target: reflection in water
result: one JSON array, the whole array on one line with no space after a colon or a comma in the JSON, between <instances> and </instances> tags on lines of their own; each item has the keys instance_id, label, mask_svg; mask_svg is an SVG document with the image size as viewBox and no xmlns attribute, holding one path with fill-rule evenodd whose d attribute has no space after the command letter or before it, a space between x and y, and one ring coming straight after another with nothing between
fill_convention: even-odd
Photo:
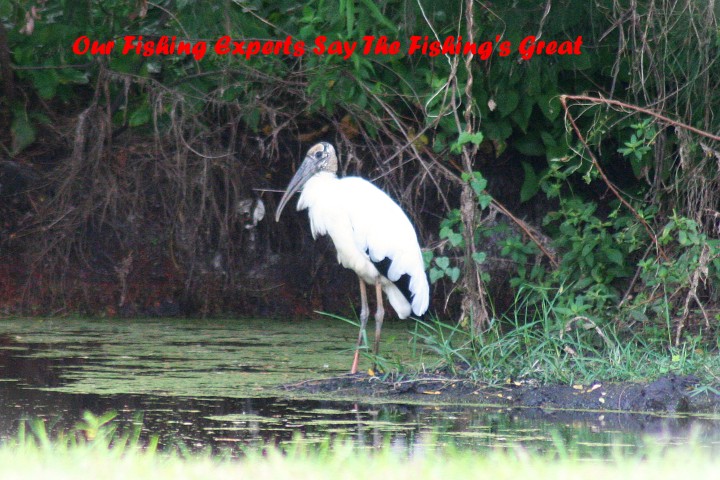
<instances>
[{"instance_id":1,"label":"reflection in water","mask_svg":"<svg viewBox=\"0 0 720 480\"><path fill-rule=\"evenodd\" d=\"M311 366L292 363L297 356L284 351L287 361L277 357L287 344L301 343L303 351L312 350L311 339L343 335L321 326L324 336L312 332L310 325L303 325L304 337L287 339L287 324L264 322L244 331L242 323L218 324L166 323L89 322L84 330L78 321L41 323L31 321L8 323L0 327L0 438L14 437L21 419L37 417L58 422L55 430L75 426L86 410L98 414L113 410L119 411L118 421L130 423L139 411L144 413L144 433L160 434L161 444L167 447L177 442L194 449L237 450L300 439L307 442L325 442L327 438L348 440L369 448L389 445L401 452L417 454L428 448L449 444L472 449L507 447L520 444L541 450L551 447L558 438L583 455L609 455L619 444L629 451L642 447L642 436L649 434L675 443L700 434L709 445L720 438L717 423L713 419L531 409L506 409L472 406L428 406L393 404L375 404L283 398L270 385L281 383L277 376L265 379L268 370L287 371L289 380L319 375ZM202 384L206 390L190 395L189 385ZM338 356L346 360L346 350L336 348ZM348 343L352 343L352 327L348 327ZM178 385L175 391L168 390L174 381ZM329 360L324 353L319 362ZM324 352L327 344L316 347Z\"/></svg>"}]
</instances>

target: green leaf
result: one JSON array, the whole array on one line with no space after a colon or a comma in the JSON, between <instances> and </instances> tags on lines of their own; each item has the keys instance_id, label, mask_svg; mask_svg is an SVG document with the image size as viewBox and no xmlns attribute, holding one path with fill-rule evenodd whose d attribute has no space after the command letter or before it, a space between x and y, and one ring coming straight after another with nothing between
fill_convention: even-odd
<instances>
[{"instance_id":1,"label":"green leaf","mask_svg":"<svg viewBox=\"0 0 720 480\"><path fill-rule=\"evenodd\" d=\"M429 274L429 278L431 283L434 283L439 279L445 276L445 271L434 267L430 269Z\"/></svg>"},{"instance_id":2,"label":"green leaf","mask_svg":"<svg viewBox=\"0 0 720 480\"><path fill-rule=\"evenodd\" d=\"M124 55L117 53L122 51L117 45L109 59L109 65L111 70L116 70L123 73L137 74L138 68L138 64L144 63L145 61L144 57L136 55Z\"/></svg>"},{"instance_id":3,"label":"green leaf","mask_svg":"<svg viewBox=\"0 0 720 480\"><path fill-rule=\"evenodd\" d=\"M591 254L587 254L582 257L581 262L590 267L592 267L596 264L595 260L595 256Z\"/></svg>"},{"instance_id":4,"label":"green leaf","mask_svg":"<svg viewBox=\"0 0 720 480\"><path fill-rule=\"evenodd\" d=\"M398 32L397 31L397 26L393 24L390 20L383 15L377 6L376 3L371 0L361 0L361 3L369 10L371 14L376 20L394 33ZM350 0L348 1L354 1Z\"/></svg>"},{"instance_id":5,"label":"green leaf","mask_svg":"<svg viewBox=\"0 0 720 480\"><path fill-rule=\"evenodd\" d=\"M487 181L480 172L474 171L472 177L468 177L465 173L463 176L465 181L469 178L470 185L473 190L478 197L484 194L484 191L487 187Z\"/></svg>"},{"instance_id":6,"label":"green leaf","mask_svg":"<svg viewBox=\"0 0 720 480\"><path fill-rule=\"evenodd\" d=\"M260 121L260 114L259 109L253 108L251 109L247 109L245 115L244 113L243 118L250 129L257 133Z\"/></svg>"},{"instance_id":7,"label":"green leaf","mask_svg":"<svg viewBox=\"0 0 720 480\"><path fill-rule=\"evenodd\" d=\"M544 115L549 121L553 122L558 116L561 110L561 105L559 99L557 95L543 95L538 97L538 105Z\"/></svg>"},{"instance_id":8,"label":"green leaf","mask_svg":"<svg viewBox=\"0 0 720 480\"><path fill-rule=\"evenodd\" d=\"M488 207L492 201L492 196L488 194L483 194L478 196L478 202L482 210Z\"/></svg>"},{"instance_id":9,"label":"green leaf","mask_svg":"<svg viewBox=\"0 0 720 480\"><path fill-rule=\"evenodd\" d=\"M450 263L450 261L448 257L442 256L444 257L436 257L435 260L436 265L443 270L448 268Z\"/></svg>"},{"instance_id":10,"label":"green leaf","mask_svg":"<svg viewBox=\"0 0 720 480\"><path fill-rule=\"evenodd\" d=\"M605 250L605 253L609 260L614 263L618 265L623 265L624 263L624 258L622 254L619 250L610 248Z\"/></svg>"},{"instance_id":11,"label":"green leaf","mask_svg":"<svg viewBox=\"0 0 720 480\"><path fill-rule=\"evenodd\" d=\"M537 133L532 132L513 141L513 145L521 154L528 156L540 156L545 155L546 149Z\"/></svg>"},{"instance_id":12,"label":"green leaf","mask_svg":"<svg viewBox=\"0 0 720 480\"><path fill-rule=\"evenodd\" d=\"M557 146L557 141L549 132L543 131L541 133L540 131L540 136L543 142L543 143L546 147L550 147Z\"/></svg>"},{"instance_id":13,"label":"green leaf","mask_svg":"<svg viewBox=\"0 0 720 480\"><path fill-rule=\"evenodd\" d=\"M460 133L458 141L461 145L468 143L472 143L477 146L481 144L483 140L483 136L482 132L471 133L465 131Z\"/></svg>"},{"instance_id":14,"label":"green leaf","mask_svg":"<svg viewBox=\"0 0 720 480\"><path fill-rule=\"evenodd\" d=\"M525 202L535 196L535 194L539 191L540 185L539 179L536 174L532 165L526 162L521 162L524 172L524 180L520 190L521 202Z\"/></svg>"},{"instance_id":15,"label":"green leaf","mask_svg":"<svg viewBox=\"0 0 720 480\"><path fill-rule=\"evenodd\" d=\"M457 267L453 267L446 272L449 276L452 282L456 282L458 279L460 275L460 269Z\"/></svg>"},{"instance_id":16,"label":"green leaf","mask_svg":"<svg viewBox=\"0 0 720 480\"><path fill-rule=\"evenodd\" d=\"M150 107L148 103L143 103L131 113L128 122L130 127L137 127L149 123L151 116L151 111Z\"/></svg>"},{"instance_id":17,"label":"green leaf","mask_svg":"<svg viewBox=\"0 0 720 480\"><path fill-rule=\"evenodd\" d=\"M425 250L423 251L422 252L422 256L424 265L424 269L427 270L434 256L434 254L432 250Z\"/></svg>"},{"instance_id":18,"label":"green leaf","mask_svg":"<svg viewBox=\"0 0 720 480\"><path fill-rule=\"evenodd\" d=\"M463 238L461 234L456 232L451 232L453 233L448 236L448 238L450 242L453 247L457 247L463 244Z\"/></svg>"},{"instance_id":19,"label":"green leaf","mask_svg":"<svg viewBox=\"0 0 720 480\"><path fill-rule=\"evenodd\" d=\"M562 159L568 156L569 152L569 148L565 145L560 145L556 146L548 146L546 150L546 158L549 162L559 160L557 159Z\"/></svg>"},{"instance_id":20,"label":"green leaf","mask_svg":"<svg viewBox=\"0 0 720 480\"><path fill-rule=\"evenodd\" d=\"M85 84L89 83L89 74L76 69L69 68L61 71L60 82L64 84L70 83L81 84Z\"/></svg>"},{"instance_id":21,"label":"green leaf","mask_svg":"<svg viewBox=\"0 0 720 480\"><path fill-rule=\"evenodd\" d=\"M488 138L495 140L504 140L508 138L512 133L512 127L510 123L507 119L503 119L495 121L486 120L483 127L486 134Z\"/></svg>"},{"instance_id":22,"label":"green leaf","mask_svg":"<svg viewBox=\"0 0 720 480\"><path fill-rule=\"evenodd\" d=\"M32 76L34 84L40 96L44 99L50 99L54 97L59 83L59 78L57 72L51 69L39 70L33 72Z\"/></svg>"},{"instance_id":23,"label":"green leaf","mask_svg":"<svg viewBox=\"0 0 720 480\"><path fill-rule=\"evenodd\" d=\"M575 282L574 288L576 291L583 290L589 287L593 284L595 283L592 278L586 277L579 279L576 283Z\"/></svg>"},{"instance_id":24,"label":"green leaf","mask_svg":"<svg viewBox=\"0 0 720 480\"><path fill-rule=\"evenodd\" d=\"M462 235L454 230L449 226L442 226L439 233L441 239L448 239L453 247L456 247L462 244L463 240ZM445 258L444 256L440 258Z\"/></svg>"},{"instance_id":25,"label":"green leaf","mask_svg":"<svg viewBox=\"0 0 720 480\"><path fill-rule=\"evenodd\" d=\"M498 93L496 100L498 110L501 116L505 117L514 111L517 107L519 103L520 98L518 92L513 90Z\"/></svg>"},{"instance_id":26,"label":"green leaf","mask_svg":"<svg viewBox=\"0 0 720 480\"><path fill-rule=\"evenodd\" d=\"M29 145L35 141L36 137L36 131L34 127L30 122L24 111L20 110L15 112L11 125L12 145L12 151L13 155L19 153Z\"/></svg>"},{"instance_id":27,"label":"green leaf","mask_svg":"<svg viewBox=\"0 0 720 480\"><path fill-rule=\"evenodd\" d=\"M523 95L518 106L511 114L510 117L525 134L528 130L528 127L533 108L534 101L530 96Z\"/></svg>"},{"instance_id":28,"label":"green leaf","mask_svg":"<svg viewBox=\"0 0 720 480\"><path fill-rule=\"evenodd\" d=\"M355 0L346 0L346 15L347 31L348 37L351 37L353 33L354 27L355 13L354 8Z\"/></svg>"},{"instance_id":29,"label":"green leaf","mask_svg":"<svg viewBox=\"0 0 720 480\"><path fill-rule=\"evenodd\" d=\"M451 152L456 154L460 154L464 145L468 143L472 143L475 145L480 145L484 138L482 132L472 133L464 131L459 134L458 139L455 143L451 145Z\"/></svg>"},{"instance_id":30,"label":"green leaf","mask_svg":"<svg viewBox=\"0 0 720 480\"><path fill-rule=\"evenodd\" d=\"M485 262L486 256L487 256L485 252L475 252L472 254L472 258L476 263L481 264Z\"/></svg>"},{"instance_id":31,"label":"green leaf","mask_svg":"<svg viewBox=\"0 0 720 480\"><path fill-rule=\"evenodd\" d=\"M559 64L564 68L568 70L578 71L587 69L592 67L592 63L591 59L593 56L588 54L584 50L582 55L564 55L559 57Z\"/></svg>"}]
</instances>

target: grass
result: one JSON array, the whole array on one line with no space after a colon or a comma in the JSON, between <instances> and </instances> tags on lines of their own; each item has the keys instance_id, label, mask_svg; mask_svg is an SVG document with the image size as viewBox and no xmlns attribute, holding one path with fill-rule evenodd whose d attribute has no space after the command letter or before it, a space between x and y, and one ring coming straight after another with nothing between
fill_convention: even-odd
<instances>
[{"instance_id":1,"label":"grass","mask_svg":"<svg viewBox=\"0 0 720 480\"><path fill-rule=\"evenodd\" d=\"M680 346L673 346L671 321L664 329L619 332L612 322L601 323L579 314L571 314L556 305L556 298L546 295L530 304L519 295L514 310L500 319L493 319L488 329L476 335L467 327L445 322L434 316L425 321L417 320L412 334L414 351L420 352L430 350L440 359L433 365L424 364L427 370L443 369L454 375L467 377L493 385L514 381L532 380L544 384L587 384L597 381L648 381L667 374L694 375L698 377L701 389L713 391L720 382L720 357L717 353L717 345L708 345L701 336L690 337ZM366 354L369 358L382 367L383 371L406 376L414 374L413 367L405 366ZM411 364L419 365L422 359L416 358Z\"/></svg>"},{"instance_id":2,"label":"grass","mask_svg":"<svg viewBox=\"0 0 720 480\"><path fill-rule=\"evenodd\" d=\"M415 341L436 352L441 360L435 367L448 369L453 374L465 376L491 384L504 383L507 379L520 380L532 379L544 384L590 383L594 381L639 381L651 379L670 373L681 375L695 374L705 384L718 384L716 372L720 371L720 357L701 345L699 341L687 343L678 347L654 345L638 335L619 336L610 328L605 328L603 334L607 341L596 338L595 328L564 332L559 328L547 328L542 321L494 323L487 332L474 337L468 330L434 319L427 322L418 322L414 334Z\"/></svg>"},{"instance_id":3,"label":"grass","mask_svg":"<svg viewBox=\"0 0 720 480\"><path fill-rule=\"evenodd\" d=\"M560 440L544 452L528 450L520 446L481 453L442 448L417 449L412 455L388 445L376 450L361 449L349 442L328 442L321 445L310 445L297 441L283 448L272 446L247 451L242 458L212 455L206 452L194 453L182 449L163 452L140 445L132 434L136 428L123 433L110 422L111 414L101 417L87 415L85 424L53 440L49 439L41 422L33 422L14 439L0 446L0 479L19 479L50 478L57 479L90 477L98 480L123 478L160 480L224 478L283 479L326 479L385 478L418 480L441 478L474 478L480 475L484 478L503 479L532 478L536 479L677 478L712 478L720 467L720 458L709 449L694 443L681 447L648 442L640 451L630 452L617 446L609 458L580 458ZM87 437L89 429L94 431L94 436Z\"/></svg>"}]
</instances>

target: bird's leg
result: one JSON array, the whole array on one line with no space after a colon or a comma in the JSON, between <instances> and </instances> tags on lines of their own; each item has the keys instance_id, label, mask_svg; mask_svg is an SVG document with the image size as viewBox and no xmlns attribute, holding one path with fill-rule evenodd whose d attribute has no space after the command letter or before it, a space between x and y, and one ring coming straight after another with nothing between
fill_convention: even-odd
<instances>
[{"instance_id":1,"label":"bird's leg","mask_svg":"<svg viewBox=\"0 0 720 480\"><path fill-rule=\"evenodd\" d=\"M376 357L379 353L379 348L381 333L382 326L384 317L384 310L382 294L382 287L379 277L375 284L377 307L375 315L375 335L373 352ZM373 369L376 369L377 365L373 365Z\"/></svg>"},{"instance_id":2,"label":"bird's leg","mask_svg":"<svg viewBox=\"0 0 720 480\"><path fill-rule=\"evenodd\" d=\"M360 347L364 336L367 322L369 315L369 310L367 298L366 284L362 278L358 277L359 278L361 298L361 305L360 320L361 324L355 351L354 358L351 369L351 374L355 374L357 371L359 360Z\"/></svg>"}]
</instances>

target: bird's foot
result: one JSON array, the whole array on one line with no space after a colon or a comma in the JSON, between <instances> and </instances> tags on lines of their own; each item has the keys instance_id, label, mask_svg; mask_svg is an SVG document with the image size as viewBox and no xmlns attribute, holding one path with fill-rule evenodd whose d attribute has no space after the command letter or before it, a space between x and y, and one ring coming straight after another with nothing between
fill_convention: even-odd
<instances>
[{"instance_id":1,"label":"bird's foot","mask_svg":"<svg viewBox=\"0 0 720 480\"><path fill-rule=\"evenodd\" d=\"M350 373L352 374L356 374L357 372L359 361L359 350L356 350L355 353Z\"/></svg>"}]
</instances>

